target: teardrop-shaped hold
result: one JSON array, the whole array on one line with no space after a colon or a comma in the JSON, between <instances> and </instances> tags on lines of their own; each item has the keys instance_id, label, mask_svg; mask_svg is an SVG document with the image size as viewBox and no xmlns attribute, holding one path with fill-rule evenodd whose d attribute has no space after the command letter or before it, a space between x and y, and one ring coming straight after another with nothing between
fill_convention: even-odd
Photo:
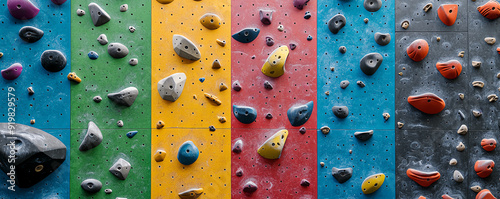
<instances>
[{"instance_id":1,"label":"teardrop-shaped hold","mask_svg":"<svg viewBox=\"0 0 500 199\"><path fill-rule=\"evenodd\" d=\"M1 74L4 79L9 80L13 80L19 77L21 74L23 68L21 64L17 63L12 64L12 65L5 69L1 70Z\"/></svg>"},{"instance_id":2,"label":"teardrop-shaped hold","mask_svg":"<svg viewBox=\"0 0 500 199\"><path fill-rule=\"evenodd\" d=\"M496 199L496 197L494 197L492 193L488 189L484 189L482 190L476 195L475 199Z\"/></svg>"},{"instance_id":3,"label":"teardrop-shaped hold","mask_svg":"<svg viewBox=\"0 0 500 199\"><path fill-rule=\"evenodd\" d=\"M382 6L382 1L380 0L365 0L363 6L364 4L364 8L368 11L371 12L375 12L379 10Z\"/></svg>"},{"instance_id":4,"label":"teardrop-shaped hold","mask_svg":"<svg viewBox=\"0 0 500 199\"><path fill-rule=\"evenodd\" d=\"M109 99L120 105L127 106L131 107L138 95L138 89L134 87L128 87L116 93L110 93L107 95Z\"/></svg>"},{"instance_id":5,"label":"teardrop-shaped hold","mask_svg":"<svg viewBox=\"0 0 500 199\"><path fill-rule=\"evenodd\" d=\"M444 194L440 197L442 197L442 199L457 199L455 198L454 198L446 194Z\"/></svg>"},{"instance_id":6,"label":"teardrop-shaped hold","mask_svg":"<svg viewBox=\"0 0 500 199\"><path fill-rule=\"evenodd\" d=\"M359 132L355 132L354 135L357 139L364 141L368 140L369 139L373 136L373 130L368 130L370 131Z\"/></svg>"},{"instance_id":7,"label":"teardrop-shaped hold","mask_svg":"<svg viewBox=\"0 0 500 199\"><path fill-rule=\"evenodd\" d=\"M79 83L81 82L81 78L78 77L75 72L71 72L67 75L67 79L74 82Z\"/></svg>"},{"instance_id":8,"label":"teardrop-shaped hold","mask_svg":"<svg viewBox=\"0 0 500 199\"><path fill-rule=\"evenodd\" d=\"M346 24L346 19L344 15L342 14L337 14L329 20L327 24L329 29L333 34L337 34Z\"/></svg>"},{"instance_id":9,"label":"teardrop-shaped hold","mask_svg":"<svg viewBox=\"0 0 500 199\"><path fill-rule=\"evenodd\" d=\"M157 150L153 156L156 162L161 162L165 159L166 155L166 152L163 150Z\"/></svg>"},{"instance_id":10,"label":"teardrop-shaped hold","mask_svg":"<svg viewBox=\"0 0 500 199\"><path fill-rule=\"evenodd\" d=\"M378 173L380 174L375 174L366 178L363 182L361 188L364 194L370 194L376 191L381 187L385 180L385 175L382 173Z\"/></svg>"},{"instance_id":11,"label":"teardrop-shaped hold","mask_svg":"<svg viewBox=\"0 0 500 199\"><path fill-rule=\"evenodd\" d=\"M332 109L333 112L336 117L341 118L345 118L349 115L349 111L347 106L334 106Z\"/></svg>"},{"instance_id":12,"label":"teardrop-shaped hold","mask_svg":"<svg viewBox=\"0 0 500 199\"><path fill-rule=\"evenodd\" d=\"M168 4L174 1L175 0L155 0L159 3L164 4Z\"/></svg>"},{"instance_id":13,"label":"teardrop-shaped hold","mask_svg":"<svg viewBox=\"0 0 500 199\"><path fill-rule=\"evenodd\" d=\"M202 195L204 191L204 189L202 188L194 188L182 192L178 194L181 199L195 199Z\"/></svg>"},{"instance_id":14,"label":"teardrop-shaped hold","mask_svg":"<svg viewBox=\"0 0 500 199\"><path fill-rule=\"evenodd\" d=\"M39 29L32 26L26 26L22 28L21 28L19 32L19 37L23 40L29 43L33 43L39 40L43 37L44 33L43 31Z\"/></svg>"},{"instance_id":15,"label":"teardrop-shaped hold","mask_svg":"<svg viewBox=\"0 0 500 199\"><path fill-rule=\"evenodd\" d=\"M488 177L493 171L495 164L493 160L477 160L475 163L474 169L476 173L479 177L484 178Z\"/></svg>"},{"instance_id":16,"label":"teardrop-shaped hold","mask_svg":"<svg viewBox=\"0 0 500 199\"><path fill-rule=\"evenodd\" d=\"M264 158L269 159L279 159L281 155L283 149L287 138L288 136L288 131L284 129L279 131L272 136L261 145L258 150L258 154Z\"/></svg>"},{"instance_id":17,"label":"teardrop-shaped hold","mask_svg":"<svg viewBox=\"0 0 500 199\"><path fill-rule=\"evenodd\" d=\"M94 25L97 27L102 25L110 21L111 18L109 14L97 4L95 3L90 3L88 6L89 11Z\"/></svg>"},{"instance_id":18,"label":"teardrop-shaped hold","mask_svg":"<svg viewBox=\"0 0 500 199\"><path fill-rule=\"evenodd\" d=\"M245 124L249 124L255 121L257 117L257 113L256 109L252 108L253 107L243 106L233 105L233 113L238 121Z\"/></svg>"},{"instance_id":19,"label":"teardrop-shaped hold","mask_svg":"<svg viewBox=\"0 0 500 199\"><path fill-rule=\"evenodd\" d=\"M383 57L381 54L377 53L369 53L362 58L360 62L360 68L364 74L365 73L367 75L373 75L378 69L382 63L383 59Z\"/></svg>"},{"instance_id":20,"label":"teardrop-shaped hold","mask_svg":"<svg viewBox=\"0 0 500 199\"><path fill-rule=\"evenodd\" d=\"M103 140L103 136L100 130L94 122L90 121L88 124L88 128L85 136L82 142L79 147L79 150L82 151L86 151L94 148L99 145L102 141Z\"/></svg>"},{"instance_id":21,"label":"teardrop-shaped hold","mask_svg":"<svg viewBox=\"0 0 500 199\"><path fill-rule=\"evenodd\" d=\"M287 114L289 120L292 126L300 126L306 123L310 117L313 111L314 103L315 102L311 101L305 104L292 106L292 107L288 109Z\"/></svg>"},{"instance_id":22,"label":"teardrop-shaped hold","mask_svg":"<svg viewBox=\"0 0 500 199\"><path fill-rule=\"evenodd\" d=\"M124 45L120 43L110 43L107 50L109 55L112 57L117 59L122 58L127 56L129 52L128 48Z\"/></svg>"},{"instance_id":23,"label":"teardrop-shaped hold","mask_svg":"<svg viewBox=\"0 0 500 199\"><path fill-rule=\"evenodd\" d=\"M195 44L185 37L181 35L174 34L173 39L173 44L174 50L178 56L189 60L196 61L200 59L201 58L201 54Z\"/></svg>"},{"instance_id":24,"label":"teardrop-shaped hold","mask_svg":"<svg viewBox=\"0 0 500 199\"><path fill-rule=\"evenodd\" d=\"M183 73L175 73L165 78L160 80L157 84L157 89L162 99L174 102L175 101L179 98L182 93L186 80L187 76Z\"/></svg>"},{"instance_id":25,"label":"teardrop-shaped hold","mask_svg":"<svg viewBox=\"0 0 500 199\"><path fill-rule=\"evenodd\" d=\"M100 191L102 187L102 183L99 180L95 179L85 179L81 184L82 189L89 193L96 193Z\"/></svg>"},{"instance_id":26,"label":"teardrop-shaped hold","mask_svg":"<svg viewBox=\"0 0 500 199\"><path fill-rule=\"evenodd\" d=\"M39 8L34 5L30 0L8 0L7 2L7 6L10 13L14 18L22 20L26 20L34 18L39 12Z\"/></svg>"},{"instance_id":27,"label":"teardrop-shaped hold","mask_svg":"<svg viewBox=\"0 0 500 199\"><path fill-rule=\"evenodd\" d=\"M269 56L266 61L262 67L261 72L265 75L269 77L279 77L283 75L285 71L285 66L287 58L289 54L289 50L287 46L283 45L274 50Z\"/></svg>"},{"instance_id":28,"label":"teardrop-shaped hold","mask_svg":"<svg viewBox=\"0 0 500 199\"><path fill-rule=\"evenodd\" d=\"M241 91L241 86L238 80L237 80L233 82L232 86L233 90L237 91Z\"/></svg>"},{"instance_id":29,"label":"teardrop-shaped hold","mask_svg":"<svg viewBox=\"0 0 500 199\"><path fill-rule=\"evenodd\" d=\"M125 135L129 138L133 138L138 132L139 131L130 131Z\"/></svg>"},{"instance_id":30,"label":"teardrop-shaped hold","mask_svg":"<svg viewBox=\"0 0 500 199\"><path fill-rule=\"evenodd\" d=\"M427 55L429 50L429 46L426 40L420 39L416 39L418 40L413 41L407 49L407 55L414 61L418 62L423 60Z\"/></svg>"},{"instance_id":31,"label":"teardrop-shaped hold","mask_svg":"<svg viewBox=\"0 0 500 199\"><path fill-rule=\"evenodd\" d=\"M384 46L390 43L391 39L390 33L384 33L376 32L374 36L376 43L382 46Z\"/></svg>"},{"instance_id":32,"label":"teardrop-shaped hold","mask_svg":"<svg viewBox=\"0 0 500 199\"><path fill-rule=\"evenodd\" d=\"M110 167L109 172L113 174L116 177L122 180L124 180L127 178L131 168L132 167L130 163L127 161L121 158L120 158L112 165L114 166Z\"/></svg>"},{"instance_id":33,"label":"teardrop-shaped hold","mask_svg":"<svg viewBox=\"0 0 500 199\"><path fill-rule=\"evenodd\" d=\"M272 21L272 18L273 10L259 10L260 21L264 24L266 25L270 25Z\"/></svg>"},{"instance_id":34,"label":"teardrop-shaped hold","mask_svg":"<svg viewBox=\"0 0 500 199\"><path fill-rule=\"evenodd\" d=\"M204 15L200 18L200 23L206 28L212 30L218 29L221 25L221 19L218 15L210 13L208 13Z\"/></svg>"},{"instance_id":35,"label":"teardrop-shaped hold","mask_svg":"<svg viewBox=\"0 0 500 199\"><path fill-rule=\"evenodd\" d=\"M260 29L256 28L246 28L232 35L232 36L235 40L240 42L243 43L249 43L256 39L260 32Z\"/></svg>"},{"instance_id":36,"label":"teardrop-shaped hold","mask_svg":"<svg viewBox=\"0 0 500 199\"><path fill-rule=\"evenodd\" d=\"M98 59L99 56L97 52L93 51L91 51L88 53L88 57L92 60L94 60Z\"/></svg>"},{"instance_id":37,"label":"teardrop-shaped hold","mask_svg":"<svg viewBox=\"0 0 500 199\"><path fill-rule=\"evenodd\" d=\"M178 153L177 158L180 163L184 165L190 165L194 163L198 158L199 154L199 151L195 144L191 141L185 141L180 147Z\"/></svg>"},{"instance_id":38,"label":"teardrop-shaped hold","mask_svg":"<svg viewBox=\"0 0 500 199\"><path fill-rule=\"evenodd\" d=\"M250 181L246 183L243 187L243 192L250 194L256 191L257 191L258 187L254 182Z\"/></svg>"},{"instance_id":39,"label":"teardrop-shaped hold","mask_svg":"<svg viewBox=\"0 0 500 199\"><path fill-rule=\"evenodd\" d=\"M310 1L308 0L293 0L293 3L294 7L295 7L300 10L302 10L305 5Z\"/></svg>"},{"instance_id":40,"label":"teardrop-shaped hold","mask_svg":"<svg viewBox=\"0 0 500 199\"><path fill-rule=\"evenodd\" d=\"M423 94L411 96L408 97L408 102L413 106L419 110L425 113L430 114L436 114L442 111L445 107L445 102L441 98L436 95L432 93L425 93Z\"/></svg>"},{"instance_id":41,"label":"teardrop-shaped hold","mask_svg":"<svg viewBox=\"0 0 500 199\"><path fill-rule=\"evenodd\" d=\"M491 20L498 19L496 18L500 17L500 3L494 0L490 0L490 1L481 6L477 7L477 9L481 15Z\"/></svg>"},{"instance_id":42,"label":"teardrop-shaped hold","mask_svg":"<svg viewBox=\"0 0 500 199\"><path fill-rule=\"evenodd\" d=\"M444 63L438 62L436 65L436 67L441 74L443 76L448 79L455 79L461 74L462 70L462 66L459 61L455 60L449 60L451 61L443 62Z\"/></svg>"},{"instance_id":43,"label":"teardrop-shaped hold","mask_svg":"<svg viewBox=\"0 0 500 199\"><path fill-rule=\"evenodd\" d=\"M448 26L452 26L455 22L457 18L458 10L458 5L456 4L442 4L438 9L438 15L440 19L444 24Z\"/></svg>"},{"instance_id":44,"label":"teardrop-shaped hold","mask_svg":"<svg viewBox=\"0 0 500 199\"><path fill-rule=\"evenodd\" d=\"M60 51L56 50L47 50L42 53L40 61L41 61L41 65L48 71L53 72L57 72L63 70L65 67L67 62L66 58Z\"/></svg>"},{"instance_id":45,"label":"teardrop-shaped hold","mask_svg":"<svg viewBox=\"0 0 500 199\"><path fill-rule=\"evenodd\" d=\"M433 183L440 179L441 176L439 172L438 171L428 172L420 171L415 169L411 169L411 168L406 171L408 177L420 185L424 187L428 187Z\"/></svg>"},{"instance_id":46,"label":"teardrop-shaped hold","mask_svg":"<svg viewBox=\"0 0 500 199\"><path fill-rule=\"evenodd\" d=\"M347 181L351 178L353 173L353 169L351 168L345 168L341 169L334 167L332 169L332 174L335 179L340 183L343 183Z\"/></svg>"},{"instance_id":47,"label":"teardrop-shaped hold","mask_svg":"<svg viewBox=\"0 0 500 199\"><path fill-rule=\"evenodd\" d=\"M493 151L496 147L497 143L495 139L491 138L492 139L482 139L481 144L482 148L487 151Z\"/></svg>"}]
</instances>

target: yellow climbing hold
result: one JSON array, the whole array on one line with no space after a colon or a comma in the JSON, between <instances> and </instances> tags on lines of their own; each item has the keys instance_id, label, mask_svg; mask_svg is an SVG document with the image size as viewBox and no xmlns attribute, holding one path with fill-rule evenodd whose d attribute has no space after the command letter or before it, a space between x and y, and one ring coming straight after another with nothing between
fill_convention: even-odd
<instances>
[{"instance_id":1,"label":"yellow climbing hold","mask_svg":"<svg viewBox=\"0 0 500 199\"><path fill-rule=\"evenodd\" d=\"M284 74L285 64L287 58L289 53L289 48L285 45L282 46L276 49L271 53L261 69L262 73L270 77L279 77Z\"/></svg>"},{"instance_id":2,"label":"yellow climbing hold","mask_svg":"<svg viewBox=\"0 0 500 199\"><path fill-rule=\"evenodd\" d=\"M156 128L159 129L163 128L165 124L164 123L163 121L159 120L156 125Z\"/></svg>"},{"instance_id":3,"label":"yellow climbing hold","mask_svg":"<svg viewBox=\"0 0 500 199\"><path fill-rule=\"evenodd\" d=\"M200 23L205 27L208 29L213 30L218 29L221 25L221 18L215 14L208 13L204 15L200 18Z\"/></svg>"},{"instance_id":4,"label":"yellow climbing hold","mask_svg":"<svg viewBox=\"0 0 500 199\"><path fill-rule=\"evenodd\" d=\"M227 85L222 82L221 82L219 86L219 90L222 91L227 90L228 89Z\"/></svg>"},{"instance_id":5,"label":"yellow climbing hold","mask_svg":"<svg viewBox=\"0 0 500 199\"><path fill-rule=\"evenodd\" d=\"M220 46L224 47L226 44L226 42L222 40L218 39L216 41Z\"/></svg>"},{"instance_id":6,"label":"yellow climbing hold","mask_svg":"<svg viewBox=\"0 0 500 199\"><path fill-rule=\"evenodd\" d=\"M361 187L364 194L370 194L376 191L381 187L384 182L385 178L385 175L382 173L378 173L380 174L375 174L366 178L362 184L362 186Z\"/></svg>"},{"instance_id":7,"label":"yellow climbing hold","mask_svg":"<svg viewBox=\"0 0 500 199\"><path fill-rule=\"evenodd\" d=\"M70 72L67 77L69 79L67 80L73 81L77 83L80 83L81 81L81 79L77 76L75 72Z\"/></svg>"},{"instance_id":8,"label":"yellow climbing hold","mask_svg":"<svg viewBox=\"0 0 500 199\"><path fill-rule=\"evenodd\" d=\"M204 93L205 97L210 100L217 105L218 105L218 106L222 104L221 100L220 100L214 95L208 93Z\"/></svg>"},{"instance_id":9,"label":"yellow climbing hold","mask_svg":"<svg viewBox=\"0 0 500 199\"><path fill-rule=\"evenodd\" d=\"M223 116L218 116L218 119L220 123L225 123L227 121L225 117Z\"/></svg>"},{"instance_id":10,"label":"yellow climbing hold","mask_svg":"<svg viewBox=\"0 0 500 199\"><path fill-rule=\"evenodd\" d=\"M166 152L162 150L157 150L155 154L154 153L154 158L156 162L162 162L166 156Z\"/></svg>"},{"instance_id":11,"label":"yellow climbing hold","mask_svg":"<svg viewBox=\"0 0 500 199\"><path fill-rule=\"evenodd\" d=\"M288 131L285 129L283 129L274 134L273 136L268 139L265 143L260 146L258 150L258 154L267 159L276 159L280 158L280 157L288 135Z\"/></svg>"},{"instance_id":12,"label":"yellow climbing hold","mask_svg":"<svg viewBox=\"0 0 500 199\"><path fill-rule=\"evenodd\" d=\"M179 197L182 199L195 199L199 197L203 192L204 191L203 188L196 188L194 189L190 189L186 191L179 193Z\"/></svg>"},{"instance_id":13,"label":"yellow climbing hold","mask_svg":"<svg viewBox=\"0 0 500 199\"><path fill-rule=\"evenodd\" d=\"M156 1L162 4L168 4L174 1L172 0L158 0Z\"/></svg>"}]
</instances>

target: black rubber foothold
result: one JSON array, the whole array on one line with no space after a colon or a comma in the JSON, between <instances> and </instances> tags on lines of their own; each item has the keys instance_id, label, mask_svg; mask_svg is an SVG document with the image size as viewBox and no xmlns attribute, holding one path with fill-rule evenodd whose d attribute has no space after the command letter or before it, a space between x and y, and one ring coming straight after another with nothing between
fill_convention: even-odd
<instances>
[{"instance_id":1,"label":"black rubber foothold","mask_svg":"<svg viewBox=\"0 0 500 199\"><path fill-rule=\"evenodd\" d=\"M41 59L41 65L48 71L52 72L56 72L60 71L64 69L67 63L66 57L59 51L57 50L47 50L43 52L40 61Z\"/></svg>"},{"instance_id":2,"label":"black rubber foothold","mask_svg":"<svg viewBox=\"0 0 500 199\"><path fill-rule=\"evenodd\" d=\"M391 37L389 33L384 33L376 32L374 36L376 43L382 46L384 46L390 43L391 39Z\"/></svg>"},{"instance_id":3,"label":"black rubber foothold","mask_svg":"<svg viewBox=\"0 0 500 199\"><path fill-rule=\"evenodd\" d=\"M328 27L329 29L333 34L337 34L346 24L346 20L345 16L341 14L337 14L328 21Z\"/></svg>"},{"instance_id":4,"label":"black rubber foothold","mask_svg":"<svg viewBox=\"0 0 500 199\"><path fill-rule=\"evenodd\" d=\"M353 171L352 168L348 168L338 169L340 168L333 167L332 170L332 174L335 179L340 183L343 183L349 180L352 176Z\"/></svg>"},{"instance_id":5,"label":"black rubber foothold","mask_svg":"<svg viewBox=\"0 0 500 199\"><path fill-rule=\"evenodd\" d=\"M364 3L364 7L367 11L371 12L375 12L379 10L380 9L382 5L382 1L380 0L365 0Z\"/></svg>"},{"instance_id":6,"label":"black rubber foothold","mask_svg":"<svg viewBox=\"0 0 500 199\"><path fill-rule=\"evenodd\" d=\"M21 28L19 32L19 37L23 40L29 43L33 43L39 40L43 37L44 33L43 31L37 28L30 26L26 26L22 28Z\"/></svg>"},{"instance_id":7,"label":"black rubber foothold","mask_svg":"<svg viewBox=\"0 0 500 199\"><path fill-rule=\"evenodd\" d=\"M355 132L354 135L357 139L364 141L368 140L369 139L373 136L373 130L368 130L370 131L359 132Z\"/></svg>"},{"instance_id":8,"label":"black rubber foothold","mask_svg":"<svg viewBox=\"0 0 500 199\"><path fill-rule=\"evenodd\" d=\"M346 118L348 116L349 112L348 108L346 107L348 106L334 106L332 109L333 112L335 116L337 116L339 118Z\"/></svg>"},{"instance_id":9,"label":"black rubber foothold","mask_svg":"<svg viewBox=\"0 0 500 199\"><path fill-rule=\"evenodd\" d=\"M364 74L365 73L367 75L372 75L375 73L382 63L383 59L383 57L381 54L377 53L369 53L362 58L360 62L360 68Z\"/></svg>"}]
</instances>

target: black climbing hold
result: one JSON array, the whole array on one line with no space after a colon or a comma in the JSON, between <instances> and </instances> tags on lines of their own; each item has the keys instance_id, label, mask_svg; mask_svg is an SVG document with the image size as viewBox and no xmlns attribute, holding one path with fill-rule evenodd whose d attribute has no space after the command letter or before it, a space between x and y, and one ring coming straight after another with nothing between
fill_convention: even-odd
<instances>
[{"instance_id":1,"label":"black climbing hold","mask_svg":"<svg viewBox=\"0 0 500 199\"><path fill-rule=\"evenodd\" d=\"M264 84L264 88L270 90L274 89L273 88L272 84L268 81L265 81Z\"/></svg>"},{"instance_id":2,"label":"black climbing hold","mask_svg":"<svg viewBox=\"0 0 500 199\"><path fill-rule=\"evenodd\" d=\"M265 117L267 119L272 119L273 117L274 116L270 113L267 113Z\"/></svg>"},{"instance_id":3,"label":"black climbing hold","mask_svg":"<svg viewBox=\"0 0 500 199\"><path fill-rule=\"evenodd\" d=\"M379 10L380 9L382 5L382 1L380 0L365 0L364 3L364 7L367 11L371 12L375 12Z\"/></svg>"},{"instance_id":4,"label":"black climbing hold","mask_svg":"<svg viewBox=\"0 0 500 199\"><path fill-rule=\"evenodd\" d=\"M347 50L345 46L340 46L339 48L339 52L343 54L346 53Z\"/></svg>"},{"instance_id":5,"label":"black climbing hold","mask_svg":"<svg viewBox=\"0 0 500 199\"><path fill-rule=\"evenodd\" d=\"M297 49L295 48L297 47L296 44L292 43L291 43L290 42L289 46L291 50Z\"/></svg>"},{"instance_id":6,"label":"black climbing hold","mask_svg":"<svg viewBox=\"0 0 500 199\"><path fill-rule=\"evenodd\" d=\"M300 126L307 122L311 115L313 111L314 102L312 101L311 101L303 105L299 105L293 106L292 107L288 109L287 114L289 120L292 126Z\"/></svg>"},{"instance_id":7,"label":"black climbing hold","mask_svg":"<svg viewBox=\"0 0 500 199\"><path fill-rule=\"evenodd\" d=\"M348 168L340 169L333 167L332 170L332 174L335 179L340 183L343 183L349 180L352 176L353 171L352 168Z\"/></svg>"},{"instance_id":8,"label":"black climbing hold","mask_svg":"<svg viewBox=\"0 0 500 199\"><path fill-rule=\"evenodd\" d=\"M310 186L310 182L308 180L304 179L302 179L300 185L304 187L306 187Z\"/></svg>"},{"instance_id":9,"label":"black climbing hold","mask_svg":"<svg viewBox=\"0 0 500 199\"><path fill-rule=\"evenodd\" d=\"M311 14L309 11L306 11L304 17L306 19L310 19L312 15Z\"/></svg>"},{"instance_id":10,"label":"black climbing hold","mask_svg":"<svg viewBox=\"0 0 500 199\"><path fill-rule=\"evenodd\" d=\"M108 13L101 8L98 4L94 3L90 3L88 6L93 24L97 27L102 25L110 21L111 18L110 17Z\"/></svg>"},{"instance_id":11,"label":"black climbing hold","mask_svg":"<svg viewBox=\"0 0 500 199\"><path fill-rule=\"evenodd\" d=\"M127 161L121 158L118 160L117 160L109 170L110 174L111 173L118 178L122 180L124 180L127 178L131 168L131 164Z\"/></svg>"},{"instance_id":12,"label":"black climbing hold","mask_svg":"<svg viewBox=\"0 0 500 199\"><path fill-rule=\"evenodd\" d=\"M364 141L368 140L369 139L373 136L373 130L368 130L370 131L359 132L355 132L354 135L357 139Z\"/></svg>"},{"instance_id":13,"label":"black climbing hold","mask_svg":"<svg viewBox=\"0 0 500 199\"><path fill-rule=\"evenodd\" d=\"M127 56L129 52L128 48L124 45L120 43L110 43L108 46L108 53L111 57L116 58L122 58Z\"/></svg>"},{"instance_id":14,"label":"black climbing hold","mask_svg":"<svg viewBox=\"0 0 500 199\"><path fill-rule=\"evenodd\" d=\"M314 38L310 35L308 35L307 40L310 41Z\"/></svg>"},{"instance_id":15,"label":"black climbing hold","mask_svg":"<svg viewBox=\"0 0 500 199\"><path fill-rule=\"evenodd\" d=\"M305 127L301 127L299 130L299 133L304 134L306 133L306 128Z\"/></svg>"},{"instance_id":16,"label":"black climbing hold","mask_svg":"<svg viewBox=\"0 0 500 199\"><path fill-rule=\"evenodd\" d=\"M247 124L254 122L257 117L257 113L256 109L252 108L253 107L243 106L233 105L233 114L235 115L236 119L242 123Z\"/></svg>"},{"instance_id":17,"label":"black climbing hold","mask_svg":"<svg viewBox=\"0 0 500 199\"><path fill-rule=\"evenodd\" d=\"M391 37L389 33L384 33L376 32L374 36L376 43L382 46L384 46L390 43L391 39Z\"/></svg>"},{"instance_id":18,"label":"black climbing hold","mask_svg":"<svg viewBox=\"0 0 500 199\"><path fill-rule=\"evenodd\" d=\"M98 180L94 179L85 179L81 184L82 189L86 191L87 192L92 193L96 193L100 191L102 187L102 183Z\"/></svg>"},{"instance_id":19,"label":"black climbing hold","mask_svg":"<svg viewBox=\"0 0 500 199\"><path fill-rule=\"evenodd\" d=\"M360 62L360 67L363 73L364 73L367 75L373 75L377 70L380 66L383 60L383 58L381 54L377 53L369 53L362 58Z\"/></svg>"},{"instance_id":20,"label":"black climbing hold","mask_svg":"<svg viewBox=\"0 0 500 199\"><path fill-rule=\"evenodd\" d=\"M43 37L44 33L43 31L37 28L30 26L26 26L22 28L21 28L19 32L19 37L23 40L29 43L33 43L39 40Z\"/></svg>"},{"instance_id":21,"label":"black climbing hold","mask_svg":"<svg viewBox=\"0 0 500 199\"><path fill-rule=\"evenodd\" d=\"M246 28L232 35L232 36L235 40L240 42L243 43L249 43L256 39L260 32L260 29L256 28Z\"/></svg>"},{"instance_id":22,"label":"black climbing hold","mask_svg":"<svg viewBox=\"0 0 500 199\"><path fill-rule=\"evenodd\" d=\"M212 124L210 127L209 125L209 130L212 131L216 131L216 129Z\"/></svg>"},{"instance_id":23,"label":"black climbing hold","mask_svg":"<svg viewBox=\"0 0 500 199\"><path fill-rule=\"evenodd\" d=\"M350 82L348 80L344 80L340 82L340 87L343 89L347 88L349 86Z\"/></svg>"},{"instance_id":24,"label":"black climbing hold","mask_svg":"<svg viewBox=\"0 0 500 199\"><path fill-rule=\"evenodd\" d=\"M273 11L271 10L260 10L259 13L260 17L260 21L264 24L266 25L270 25L272 21L272 17Z\"/></svg>"},{"instance_id":25,"label":"black climbing hold","mask_svg":"<svg viewBox=\"0 0 500 199\"><path fill-rule=\"evenodd\" d=\"M267 38L266 36L266 45L269 46L273 46L274 45L274 41L273 38L268 36Z\"/></svg>"},{"instance_id":26,"label":"black climbing hold","mask_svg":"<svg viewBox=\"0 0 500 199\"><path fill-rule=\"evenodd\" d=\"M65 67L67 62L66 58L60 51L56 50L47 50L42 53L41 59L41 63L44 68L48 71L53 72L57 72L63 70Z\"/></svg>"},{"instance_id":27,"label":"black climbing hold","mask_svg":"<svg viewBox=\"0 0 500 199\"><path fill-rule=\"evenodd\" d=\"M346 20L345 16L341 14L337 14L328 21L328 27L330 31L334 34L337 34L340 30L341 29L345 26L346 22Z\"/></svg>"},{"instance_id":28,"label":"black climbing hold","mask_svg":"<svg viewBox=\"0 0 500 199\"><path fill-rule=\"evenodd\" d=\"M349 112L348 108L345 106L334 106L332 109L333 112L335 116L337 116L339 118L346 118L348 116Z\"/></svg>"}]
</instances>

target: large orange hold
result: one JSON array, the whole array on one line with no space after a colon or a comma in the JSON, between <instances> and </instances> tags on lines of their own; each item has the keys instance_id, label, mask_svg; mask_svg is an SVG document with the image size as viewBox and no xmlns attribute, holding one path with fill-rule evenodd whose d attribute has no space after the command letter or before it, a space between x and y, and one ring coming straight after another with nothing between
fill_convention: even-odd
<instances>
[{"instance_id":1,"label":"large orange hold","mask_svg":"<svg viewBox=\"0 0 500 199\"><path fill-rule=\"evenodd\" d=\"M443 63L438 62L436 65L436 67L441 74L443 76L448 79L456 79L460 74L462 70L462 66L459 61L455 60L451 60Z\"/></svg>"},{"instance_id":2,"label":"large orange hold","mask_svg":"<svg viewBox=\"0 0 500 199\"><path fill-rule=\"evenodd\" d=\"M488 177L493 171L493 169L495 164L493 160L480 160L476 161L474 168L476 172L476 173L479 177L484 178Z\"/></svg>"},{"instance_id":3,"label":"large orange hold","mask_svg":"<svg viewBox=\"0 0 500 199\"><path fill-rule=\"evenodd\" d=\"M425 172L409 168L406 173L408 177L419 184L420 185L424 187L428 187L429 186L433 183L437 181L440 177L440 173L437 171L429 172Z\"/></svg>"},{"instance_id":4,"label":"large orange hold","mask_svg":"<svg viewBox=\"0 0 500 199\"><path fill-rule=\"evenodd\" d=\"M441 5L438 9L438 15L440 19L444 24L448 26L452 26L455 22L457 18L458 10L458 5L456 4L443 4L445 5Z\"/></svg>"},{"instance_id":5,"label":"large orange hold","mask_svg":"<svg viewBox=\"0 0 500 199\"><path fill-rule=\"evenodd\" d=\"M477 194L475 199L496 199L496 197L494 197L492 193L487 189L484 189Z\"/></svg>"},{"instance_id":6,"label":"large orange hold","mask_svg":"<svg viewBox=\"0 0 500 199\"><path fill-rule=\"evenodd\" d=\"M418 40L413 41L407 49L407 53L410 58L414 61L418 62L424 59L427 55L429 50L429 46L426 40L420 39L416 39Z\"/></svg>"},{"instance_id":7,"label":"large orange hold","mask_svg":"<svg viewBox=\"0 0 500 199\"><path fill-rule=\"evenodd\" d=\"M484 150L489 151L493 151L496 147L497 143L495 139L484 139L481 141L481 145Z\"/></svg>"},{"instance_id":8,"label":"large orange hold","mask_svg":"<svg viewBox=\"0 0 500 199\"><path fill-rule=\"evenodd\" d=\"M500 4L496 1L492 0L481 6L477 7L477 9L481 15L491 20L498 19L496 18L500 17Z\"/></svg>"},{"instance_id":9,"label":"large orange hold","mask_svg":"<svg viewBox=\"0 0 500 199\"><path fill-rule=\"evenodd\" d=\"M410 96L408 98L408 102L413 106L419 110L425 113L430 114L436 114L442 111L445 107L445 102L439 97L432 93L425 93L420 95Z\"/></svg>"},{"instance_id":10,"label":"large orange hold","mask_svg":"<svg viewBox=\"0 0 500 199\"><path fill-rule=\"evenodd\" d=\"M426 197L422 196L421 196L417 199L428 199Z\"/></svg>"}]
</instances>

